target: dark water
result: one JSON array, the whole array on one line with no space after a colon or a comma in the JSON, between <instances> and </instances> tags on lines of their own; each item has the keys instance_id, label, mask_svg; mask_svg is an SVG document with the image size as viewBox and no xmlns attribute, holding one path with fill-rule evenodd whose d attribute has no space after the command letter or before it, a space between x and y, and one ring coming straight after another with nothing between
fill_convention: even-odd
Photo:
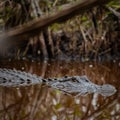
<instances>
[{"instance_id":1,"label":"dark water","mask_svg":"<svg viewBox=\"0 0 120 120\"><path fill-rule=\"evenodd\" d=\"M117 92L113 95L109 97L104 97L100 95L96 94L90 94L85 96L75 97L66 95L59 91L48 87L45 85L39 85L24 87L16 88L12 88L0 87L0 120L120 120L120 63L118 62L105 62L101 63L93 62L83 62L85 63L77 62L54 61L47 62L43 62L27 61L28 60L22 61L13 61L9 60L11 61L0 61L0 67L3 68L15 68L15 69L24 71L36 74L45 78L52 77L62 77L66 75L70 76L81 75L87 75L89 79L93 82L97 84L103 84L108 83L115 86L117 90Z\"/></svg>"}]
</instances>

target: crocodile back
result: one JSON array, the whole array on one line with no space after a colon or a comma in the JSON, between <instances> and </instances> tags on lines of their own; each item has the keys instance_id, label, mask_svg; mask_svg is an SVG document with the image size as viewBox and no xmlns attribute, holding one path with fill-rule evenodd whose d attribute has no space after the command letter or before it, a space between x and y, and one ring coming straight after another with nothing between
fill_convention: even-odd
<instances>
[{"instance_id":1,"label":"crocodile back","mask_svg":"<svg viewBox=\"0 0 120 120\"><path fill-rule=\"evenodd\" d=\"M4 69L0 68L0 86L9 86L7 87L12 86L29 86L27 85L42 83L42 81L41 77L40 77L36 75L24 72L17 70L13 69L15 70L8 69L2 68Z\"/></svg>"},{"instance_id":2,"label":"crocodile back","mask_svg":"<svg viewBox=\"0 0 120 120\"><path fill-rule=\"evenodd\" d=\"M113 95L116 91L115 87L111 85L107 84L101 86L93 83L86 77L88 76L75 76L69 77L55 78L57 79L52 78L44 79L34 74L32 74L24 72L18 70L4 69L0 68L0 86L13 87L25 86L37 84L44 83L47 85L51 86L53 88L58 89L68 94L74 94L78 96L80 95L84 95L90 93L98 93L104 96L109 96Z\"/></svg>"}]
</instances>

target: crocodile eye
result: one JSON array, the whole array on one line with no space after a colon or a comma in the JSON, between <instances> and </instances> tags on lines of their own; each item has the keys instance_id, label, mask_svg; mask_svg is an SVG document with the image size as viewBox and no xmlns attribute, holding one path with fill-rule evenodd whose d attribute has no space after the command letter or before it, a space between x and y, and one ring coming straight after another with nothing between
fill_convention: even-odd
<instances>
[{"instance_id":1,"label":"crocodile eye","mask_svg":"<svg viewBox=\"0 0 120 120\"><path fill-rule=\"evenodd\" d=\"M85 81L85 82L89 82L86 78Z\"/></svg>"}]
</instances>

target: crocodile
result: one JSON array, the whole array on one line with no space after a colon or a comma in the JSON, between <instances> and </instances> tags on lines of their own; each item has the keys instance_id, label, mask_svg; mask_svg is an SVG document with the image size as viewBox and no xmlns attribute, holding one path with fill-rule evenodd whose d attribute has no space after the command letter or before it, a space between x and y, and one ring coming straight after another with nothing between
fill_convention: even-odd
<instances>
[{"instance_id":1,"label":"crocodile","mask_svg":"<svg viewBox=\"0 0 120 120\"><path fill-rule=\"evenodd\" d=\"M11 87L15 87L26 86L38 84L45 84L53 88L57 89L66 93L70 95L76 95L74 96L84 95L92 93L97 93L102 95L103 96L110 96L114 94L117 91L115 87L109 84L99 85L96 84L90 81L85 75L83 76L66 76L59 78L46 78L46 79L34 74L29 73L14 69L12 69L0 68L0 86Z\"/></svg>"}]
</instances>

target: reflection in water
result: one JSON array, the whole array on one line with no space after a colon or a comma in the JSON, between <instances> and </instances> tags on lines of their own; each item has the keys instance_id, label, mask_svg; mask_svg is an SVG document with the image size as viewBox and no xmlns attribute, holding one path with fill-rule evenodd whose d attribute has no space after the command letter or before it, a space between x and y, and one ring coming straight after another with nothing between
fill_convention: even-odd
<instances>
[{"instance_id":1,"label":"reflection in water","mask_svg":"<svg viewBox=\"0 0 120 120\"><path fill-rule=\"evenodd\" d=\"M0 120L41 120L39 119L48 120L59 120L57 119L64 120L95 120L108 119L119 120L120 118L120 87L119 82L120 68L117 63L95 63L89 62L85 63L75 62L66 62L62 61L54 62L40 62L18 61L6 61L2 62L1 60L0 65L0 67L9 68L15 68L19 70L24 70L27 72L34 73L38 75L46 78L51 77L62 77L66 75L71 76L79 75L79 76L83 75L87 75L90 80L95 83L98 84L104 84L108 83L114 85L117 89L117 90L116 94L110 97L104 97L97 94L92 94L84 96L78 97L74 97L63 94L63 93L48 87L44 85L39 85L24 87L16 88L12 88L0 87Z\"/></svg>"}]
</instances>

